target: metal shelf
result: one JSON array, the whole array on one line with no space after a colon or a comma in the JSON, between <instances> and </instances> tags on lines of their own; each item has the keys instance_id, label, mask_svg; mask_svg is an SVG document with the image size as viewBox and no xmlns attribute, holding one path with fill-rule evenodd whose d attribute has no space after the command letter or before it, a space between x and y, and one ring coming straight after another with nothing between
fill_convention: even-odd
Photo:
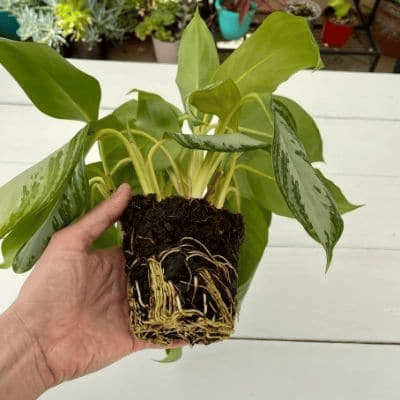
<instances>
[{"instance_id":1,"label":"metal shelf","mask_svg":"<svg viewBox=\"0 0 400 400\"><path fill-rule=\"evenodd\" d=\"M372 25L380 0L376 0L369 15L365 16L360 9L360 0L354 0L354 5L359 18L359 24L355 29L355 31L349 41L344 47L337 49L324 46L321 42L322 25L323 21L322 17L310 25L315 38L320 47L322 59L334 56L357 56L369 58L369 64L366 69L370 72L374 72L380 57L380 50L372 31ZM238 47L245 38L237 41L226 41L221 38L216 19L210 28L214 35L221 60L225 59L234 49ZM249 32L248 36L259 26L267 14L263 13L257 13Z\"/></svg>"}]
</instances>

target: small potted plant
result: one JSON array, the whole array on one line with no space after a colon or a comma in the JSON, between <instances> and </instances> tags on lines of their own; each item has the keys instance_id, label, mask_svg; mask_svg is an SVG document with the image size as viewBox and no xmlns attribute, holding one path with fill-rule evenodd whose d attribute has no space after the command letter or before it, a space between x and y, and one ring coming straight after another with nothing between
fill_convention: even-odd
<instances>
[{"instance_id":1,"label":"small potted plant","mask_svg":"<svg viewBox=\"0 0 400 400\"><path fill-rule=\"evenodd\" d=\"M222 36L225 40L234 40L242 38L248 31L257 9L266 12L271 12L277 9L286 7L286 0L215 0L214 4L217 11L219 28Z\"/></svg>"},{"instance_id":2,"label":"small potted plant","mask_svg":"<svg viewBox=\"0 0 400 400\"><path fill-rule=\"evenodd\" d=\"M135 34L139 39L144 40L151 35L157 62L176 63L178 58L178 51L181 37L184 29L192 18L196 8L196 1L192 0L161 0L151 1L146 0L137 8L141 19L135 29Z\"/></svg>"},{"instance_id":3,"label":"small potted plant","mask_svg":"<svg viewBox=\"0 0 400 400\"><path fill-rule=\"evenodd\" d=\"M330 0L329 5L324 11L324 22L321 41L325 46L337 48L343 47L347 42L351 36L358 21L357 14L351 6L346 0Z\"/></svg>"},{"instance_id":4,"label":"small potted plant","mask_svg":"<svg viewBox=\"0 0 400 400\"><path fill-rule=\"evenodd\" d=\"M322 64L318 47L305 20L280 11L267 17L249 39L220 64L213 37L197 12L182 36L176 82L182 97L183 111L157 95L137 89L136 97L121 105L108 115L99 119L100 86L96 80L73 67L48 46L0 39L0 62L16 79L36 106L51 117L84 121L85 125L68 143L0 188L0 236L4 261L1 266L22 273L33 267L55 231L69 224L107 197L123 182L129 182L136 194L118 224L106 231L95 244L95 249L121 245L121 231L125 253L131 330L139 338L163 345L177 338L192 343L211 343L228 337L233 331L236 313L249 287L268 241L268 231L273 213L297 219L309 235L326 250L326 269L331 263L333 250L344 228L341 214L357 208L347 201L338 187L313 166L314 162L323 160L321 135L313 118L293 100L274 94L276 87L298 71L307 68L319 68ZM99 145L99 162L87 163L84 158L95 143Z\"/></svg>"},{"instance_id":5,"label":"small potted plant","mask_svg":"<svg viewBox=\"0 0 400 400\"><path fill-rule=\"evenodd\" d=\"M294 15L306 18L310 22L314 21L320 17L322 12L321 8L318 3L312 0L292 0L288 2L287 9L288 12Z\"/></svg>"},{"instance_id":6,"label":"small potted plant","mask_svg":"<svg viewBox=\"0 0 400 400\"><path fill-rule=\"evenodd\" d=\"M49 0L29 0L23 1L11 0L2 5L3 10L14 16L18 23L17 34L22 41L32 41L49 45L59 51L66 49L66 53L74 57L79 55L79 49L83 48L90 51L106 40L115 40L122 41L127 33L133 32L136 21L135 9L129 6L128 0L117 1L109 0L99 2L94 0L63 0L59 1ZM78 50L78 52L72 53L72 50Z\"/></svg>"}]
</instances>

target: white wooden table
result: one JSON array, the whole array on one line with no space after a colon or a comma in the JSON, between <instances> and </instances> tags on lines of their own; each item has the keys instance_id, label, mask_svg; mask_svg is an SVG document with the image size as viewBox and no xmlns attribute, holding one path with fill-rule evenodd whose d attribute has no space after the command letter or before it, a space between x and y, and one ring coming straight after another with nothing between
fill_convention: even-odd
<instances>
[{"instance_id":1,"label":"white wooden table","mask_svg":"<svg viewBox=\"0 0 400 400\"><path fill-rule=\"evenodd\" d=\"M279 92L297 101L315 117L323 135L326 164L319 167L342 188L350 201L367 206L344 216L345 231L336 249L329 274L324 274L324 253L302 230L295 221L274 217L269 245L243 307L234 338L223 343L186 350L182 360L174 364L164 365L152 361L163 357L163 351L155 350L134 354L99 372L62 385L44 394L41 399L48 400L136 398L141 400L158 398L179 400L270 399L320 400L371 399L387 400L400 398L400 219L399 215L400 193L399 151L400 147L400 75L319 71L299 73L279 88ZM56 121L37 112L4 69L0 69L0 185L63 144L81 127L81 123ZM158 93L179 106L181 102L174 82L177 66L120 62L74 61L77 66L96 77L103 87L102 108L103 115L126 99L125 95L130 89L139 88ZM13 302L26 276L0 270L0 313Z\"/></svg>"}]
</instances>

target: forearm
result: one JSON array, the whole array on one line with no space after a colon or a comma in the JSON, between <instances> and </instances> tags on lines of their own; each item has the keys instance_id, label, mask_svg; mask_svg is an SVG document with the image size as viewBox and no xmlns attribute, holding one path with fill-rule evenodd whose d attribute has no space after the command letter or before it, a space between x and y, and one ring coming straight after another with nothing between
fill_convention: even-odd
<instances>
[{"instance_id":1,"label":"forearm","mask_svg":"<svg viewBox=\"0 0 400 400\"><path fill-rule=\"evenodd\" d=\"M49 386L50 381L44 357L34 339L29 334L13 308L9 308L4 314L0 315L0 399L15 400L26 400L37 399Z\"/></svg>"}]
</instances>

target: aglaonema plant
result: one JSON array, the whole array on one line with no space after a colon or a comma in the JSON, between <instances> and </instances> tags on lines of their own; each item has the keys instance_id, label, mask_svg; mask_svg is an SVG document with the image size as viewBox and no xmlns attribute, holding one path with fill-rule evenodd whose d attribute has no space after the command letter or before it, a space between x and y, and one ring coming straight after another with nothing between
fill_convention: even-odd
<instances>
[{"instance_id":1,"label":"aglaonema plant","mask_svg":"<svg viewBox=\"0 0 400 400\"><path fill-rule=\"evenodd\" d=\"M236 312L248 289L268 241L272 213L297 219L309 235L325 249L328 269L333 250L343 230L341 214L354 209L337 186L314 167L313 163L323 160L321 136L313 118L293 100L274 94L277 87L299 70L322 67L319 50L305 20L282 12L270 14L250 38L220 64L213 37L197 12L184 32L181 44L176 82L182 98L182 110L156 94L131 87L131 99L103 118L99 119L100 86L95 79L78 70L48 47L39 44L0 40L0 61L13 76L39 110L55 118L84 121L85 125L68 143L0 188L0 233L5 268L10 266L18 273L27 271L34 266L55 231L73 222L110 195L122 182L128 182L136 194L118 224L112 227L97 240L94 249L124 244L128 280L128 297L131 310L130 324L134 335L143 339L164 344L176 338L195 343L209 343L228 337L233 331ZM99 162L85 163L86 155L96 143L99 151Z\"/></svg>"}]
</instances>

